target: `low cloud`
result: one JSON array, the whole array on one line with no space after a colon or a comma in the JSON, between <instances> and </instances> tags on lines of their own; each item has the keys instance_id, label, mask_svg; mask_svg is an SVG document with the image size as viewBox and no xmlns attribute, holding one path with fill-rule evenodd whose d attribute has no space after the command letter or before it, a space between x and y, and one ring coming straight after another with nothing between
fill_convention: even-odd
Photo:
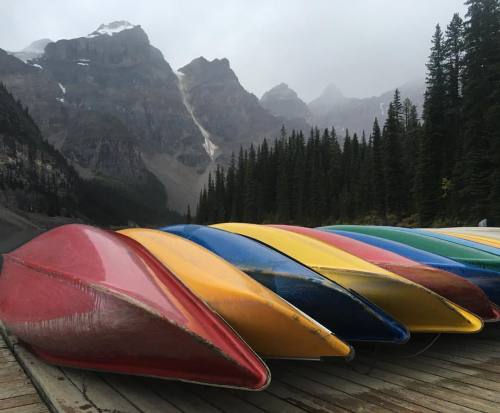
<instances>
[{"instance_id":1,"label":"low cloud","mask_svg":"<svg viewBox=\"0 0 500 413\"><path fill-rule=\"evenodd\" d=\"M408 81L424 77L426 61L435 24L446 25L455 11L464 14L465 8L462 1L452 0L279 0L216 0L212 1L110 0L20 0L0 2L0 49L19 50L34 40L47 37L54 40L82 36L94 31L100 23L124 19L141 25L148 34L153 45L157 46L175 70L201 55L208 58L227 57L243 85L258 96L271 87L281 82L287 82L306 102L316 97L327 84L333 82L348 96L364 97L378 94Z\"/></svg>"}]
</instances>

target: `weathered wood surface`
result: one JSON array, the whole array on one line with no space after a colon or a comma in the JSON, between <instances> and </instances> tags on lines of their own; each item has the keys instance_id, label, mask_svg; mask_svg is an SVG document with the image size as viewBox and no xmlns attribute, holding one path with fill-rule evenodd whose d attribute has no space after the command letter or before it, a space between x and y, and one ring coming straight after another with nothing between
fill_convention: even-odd
<instances>
[{"instance_id":1,"label":"weathered wood surface","mask_svg":"<svg viewBox=\"0 0 500 413\"><path fill-rule=\"evenodd\" d=\"M38 360L19 344L12 343L14 351L52 410L65 413L88 412L236 412L240 413L255 412L420 412L500 412L500 325L488 325L480 335L441 336L426 352L414 355L424 348L432 337L421 337L402 347L368 347L357 349L357 356L354 361L312 362L268 361L274 378L269 388L262 392L249 392L223 389L150 379L99 373L50 366ZM0 413L45 411L28 380L5 344L0 342Z\"/></svg>"},{"instance_id":2,"label":"weathered wood surface","mask_svg":"<svg viewBox=\"0 0 500 413\"><path fill-rule=\"evenodd\" d=\"M40 398L32 383L18 363L0 334L0 413L43 413L48 412L47 408Z\"/></svg>"}]
</instances>

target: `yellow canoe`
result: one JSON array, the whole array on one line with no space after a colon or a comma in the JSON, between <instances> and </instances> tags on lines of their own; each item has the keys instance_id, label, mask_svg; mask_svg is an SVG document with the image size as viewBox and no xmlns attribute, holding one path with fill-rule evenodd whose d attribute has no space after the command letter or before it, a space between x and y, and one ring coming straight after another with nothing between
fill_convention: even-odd
<instances>
[{"instance_id":1,"label":"yellow canoe","mask_svg":"<svg viewBox=\"0 0 500 413\"><path fill-rule=\"evenodd\" d=\"M156 230L146 229L126 229L118 232L135 240L146 248L187 286L230 324L254 350L266 357L274 358L315 359L334 356L348 357L352 356L352 348L334 335L327 329L262 285L221 258L201 246L181 237Z\"/></svg>"},{"instance_id":2,"label":"yellow canoe","mask_svg":"<svg viewBox=\"0 0 500 413\"><path fill-rule=\"evenodd\" d=\"M477 231L473 230L468 232L466 228L462 231L453 231L445 229L428 229L431 231L444 234L446 235L453 236L467 240L476 242L495 247L500 249L500 233L483 231Z\"/></svg>"},{"instance_id":3,"label":"yellow canoe","mask_svg":"<svg viewBox=\"0 0 500 413\"><path fill-rule=\"evenodd\" d=\"M407 326L411 332L430 333L471 333L481 331L483 324L482 320L466 310L425 288L406 279L330 245L303 235L272 227L252 224L230 223L212 225L214 227L250 237L269 245L312 268L326 277L340 284L357 292L376 304L393 317Z\"/></svg>"}]
</instances>

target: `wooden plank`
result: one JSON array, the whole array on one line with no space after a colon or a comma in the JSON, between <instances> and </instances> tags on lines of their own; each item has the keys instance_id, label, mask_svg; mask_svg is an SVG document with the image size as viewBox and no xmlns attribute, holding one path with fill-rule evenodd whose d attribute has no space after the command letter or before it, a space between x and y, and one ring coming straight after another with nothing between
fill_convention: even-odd
<instances>
[{"instance_id":1,"label":"wooden plank","mask_svg":"<svg viewBox=\"0 0 500 413\"><path fill-rule=\"evenodd\" d=\"M393 398L399 402L408 403L406 406L417 406L415 410L419 412L442 411L446 411L438 408L448 406L441 406L441 401L431 396L423 395L412 390L399 385L385 381L377 377L373 377L369 375L362 374L353 369L346 367L332 366L327 364L315 366L316 369L330 375L344 378L358 384L364 385L372 390L378 395L384 395Z\"/></svg>"},{"instance_id":2,"label":"wooden plank","mask_svg":"<svg viewBox=\"0 0 500 413\"><path fill-rule=\"evenodd\" d=\"M431 349L437 352L443 352L447 354L453 354L465 358L481 362L488 363L498 366L500 366L500 358L496 355L483 349L479 349L470 344L468 345L461 344L463 345L456 345L438 346Z\"/></svg>"},{"instance_id":3,"label":"wooden plank","mask_svg":"<svg viewBox=\"0 0 500 413\"><path fill-rule=\"evenodd\" d=\"M101 376L105 381L139 410L145 412L177 413L181 411L170 403L153 392L149 387L145 385L143 381L134 377L108 374Z\"/></svg>"},{"instance_id":4,"label":"wooden plank","mask_svg":"<svg viewBox=\"0 0 500 413\"><path fill-rule=\"evenodd\" d=\"M494 403L489 402L467 396L465 394L447 389L441 388L438 381L430 375L426 373L418 372L386 362L377 361L377 376L383 375L384 379L392 382L399 383L420 393L427 394L439 398L443 401L447 401L455 404L453 411L472 411L477 410L487 412L498 413L498 406Z\"/></svg>"},{"instance_id":5,"label":"wooden plank","mask_svg":"<svg viewBox=\"0 0 500 413\"><path fill-rule=\"evenodd\" d=\"M14 359L15 360L10 360L0 361L0 369L2 369L8 367L16 366L18 364L16 360Z\"/></svg>"},{"instance_id":6,"label":"wooden plank","mask_svg":"<svg viewBox=\"0 0 500 413\"><path fill-rule=\"evenodd\" d=\"M405 401L383 393L379 391L369 387L365 383L361 383L347 379L340 374L338 374L338 370L330 371L330 374L314 368L317 363L300 366L291 363L285 367L290 369L295 374L300 374L312 380L329 386L345 392L362 400L368 403L380 406L383 408L403 413L406 412L430 412L430 410L426 409L419 405Z\"/></svg>"},{"instance_id":7,"label":"wooden plank","mask_svg":"<svg viewBox=\"0 0 500 413\"><path fill-rule=\"evenodd\" d=\"M17 355L20 362L29 374L30 378L41 393L45 402L50 406L53 411L65 413L81 412L90 413L100 413L94 405L84 398L82 394L70 381L66 379L61 369L42 362L20 345L15 345L14 350Z\"/></svg>"},{"instance_id":8,"label":"wooden plank","mask_svg":"<svg viewBox=\"0 0 500 413\"><path fill-rule=\"evenodd\" d=\"M419 357L419 363L426 367L433 368L435 367L443 369L451 375L460 374L460 378L458 381L474 385L486 389L496 391L500 391L500 376L493 373L488 373L458 365L451 362L424 357Z\"/></svg>"},{"instance_id":9,"label":"wooden plank","mask_svg":"<svg viewBox=\"0 0 500 413\"><path fill-rule=\"evenodd\" d=\"M96 373L87 371L64 368L62 370L69 381L78 389L89 404L93 405L100 411L115 411L131 413L140 413L140 411L121 395L110 386Z\"/></svg>"},{"instance_id":10,"label":"wooden plank","mask_svg":"<svg viewBox=\"0 0 500 413\"><path fill-rule=\"evenodd\" d=\"M4 383L0 388L0 399L4 399L30 394L36 394L36 391L27 378L23 380L20 380L9 383Z\"/></svg>"},{"instance_id":11,"label":"wooden plank","mask_svg":"<svg viewBox=\"0 0 500 413\"><path fill-rule=\"evenodd\" d=\"M0 360L14 360L14 358L10 350L6 348L2 348L1 350L0 348Z\"/></svg>"},{"instance_id":12,"label":"wooden plank","mask_svg":"<svg viewBox=\"0 0 500 413\"><path fill-rule=\"evenodd\" d=\"M314 397L318 398L334 405L335 406L346 409L350 411L375 412L389 412L390 410L362 400L352 396L344 392L318 382L316 382L295 374L283 374L278 377L280 381L307 393Z\"/></svg>"},{"instance_id":13,"label":"wooden plank","mask_svg":"<svg viewBox=\"0 0 500 413\"><path fill-rule=\"evenodd\" d=\"M7 374L0 376L0 385L3 383L7 383L25 378L26 376L23 371L16 368L17 369L11 369L9 374Z\"/></svg>"},{"instance_id":14,"label":"wooden plank","mask_svg":"<svg viewBox=\"0 0 500 413\"><path fill-rule=\"evenodd\" d=\"M37 393L25 395L0 400L0 411L4 409L22 406L32 404L40 403L40 399Z\"/></svg>"},{"instance_id":15,"label":"wooden plank","mask_svg":"<svg viewBox=\"0 0 500 413\"><path fill-rule=\"evenodd\" d=\"M433 351L429 350L426 354L427 356L442 360L450 361L459 365L468 366L472 366L477 369L497 374L500 374L500 367L488 365L487 363L482 362L462 357L458 355L452 354Z\"/></svg>"},{"instance_id":16,"label":"wooden plank","mask_svg":"<svg viewBox=\"0 0 500 413\"><path fill-rule=\"evenodd\" d=\"M224 389L219 389L207 386L193 386L192 392L211 405L224 412L252 413L263 412L263 410L244 400Z\"/></svg>"},{"instance_id":17,"label":"wooden plank","mask_svg":"<svg viewBox=\"0 0 500 413\"><path fill-rule=\"evenodd\" d=\"M470 346L492 354L498 356L496 357L500 357L500 349L498 343L485 342L477 339L467 339L460 342L468 348ZM457 345L457 343L453 343L452 345Z\"/></svg>"},{"instance_id":18,"label":"wooden plank","mask_svg":"<svg viewBox=\"0 0 500 413\"><path fill-rule=\"evenodd\" d=\"M266 391L260 392L253 392L235 391L238 397L244 400L266 412L295 413L312 412L320 413L337 412L335 409L329 410L322 405L321 401L311 399L311 398L299 391L295 391L283 385L277 381L273 381ZM343 411L338 413L344 413Z\"/></svg>"},{"instance_id":19,"label":"wooden plank","mask_svg":"<svg viewBox=\"0 0 500 413\"><path fill-rule=\"evenodd\" d=\"M23 406L10 408L0 411L3 413L47 413L49 412L48 408L44 405L39 403L38 404L34 404Z\"/></svg>"},{"instance_id":20,"label":"wooden plank","mask_svg":"<svg viewBox=\"0 0 500 413\"><path fill-rule=\"evenodd\" d=\"M202 399L190 392L189 388L196 385L181 385L172 381L149 379L144 379L144 382L159 396L180 410L188 412L192 411L194 412L207 413L220 412L220 410L207 403Z\"/></svg>"},{"instance_id":21,"label":"wooden plank","mask_svg":"<svg viewBox=\"0 0 500 413\"><path fill-rule=\"evenodd\" d=\"M419 360L415 361L409 360L405 360L404 362L395 360L392 363L425 373L431 374L433 376L437 377L440 386L443 387L479 398L500 403L500 394L497 392L479 387L473 384L469 384L462 381L463 374L451 372L441 367L427 365Z\"/></svg>"},{"instance_id":22,"label":"wooden plank","mask_svg":"<svg viewBox=\"0 0 500 413\"><path fill-rule=\"evenodd\" d=\"M22 369L21 369L18 364L17 366L12 366L1 369L0 370L0 378L13 376L14 375L19 374L24 375L24 373Z\"/></svg>"},{"instance_id":23,"label":"wooden plank","mask_svg":"<svg viewBox=\"0 0 500 413\"><path fill-rule=\"evenodd\" d=\"M424 355L420 356L420 360L422 360L428 363L445 366L450 369L456 371L475 376L479 375L483 375L493 381L500 383L500 374L483 370L472 365L465 365L461 363L458 363L452 359L454 357L446 357L448 356L441 357L438 355L429 354L425 353Z\"/></svg>"},{"instance_id":24,"label":"wooden plank","mask_svg":"<svg viewBox=\"0 0 500 413\"><path fill-rule=\"evenodd\" d=\"M287 385L277 380L270 391L272 395L278 398L282 401L290 404L294 408L310 412L310 411L318 413L324 412L345 413L349 411L331 404L321 399L319 399L307 393ZM267 410L270 412L280 412L277 408Z\"/></svg>"}]
</instances>

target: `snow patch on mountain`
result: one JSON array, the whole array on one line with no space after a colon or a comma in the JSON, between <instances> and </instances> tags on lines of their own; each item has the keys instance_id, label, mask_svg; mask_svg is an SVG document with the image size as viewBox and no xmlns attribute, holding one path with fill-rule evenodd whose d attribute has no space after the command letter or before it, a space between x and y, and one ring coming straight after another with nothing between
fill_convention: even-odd
<instances>
[{"instance_id":1,"label":"snow patch on mountain","mask_svg":"<svg viewBox=\"0 0 500 413\"><path fill-rule=\"evenodd\" d=\"M101 24L98 29L87 36L89 38L96 37L102 35L106 35L111 36L122 31L132 29L137 26L133 25L126 21L117 21L107 24Z\"/></svg>"},{"instance_id":2,"label":"snow patch on mountain","mask_svg":"<svg viewBox=\"0 0 500 413\"><path fill-rule=\"evenodd\" d=\"M38 64L32 64L32 66L37 68L41 70L42 69L44 68L40 65Z\"/></svg>"},{"instance_id":3,"label":"snow patch on mountain","mask_svg":"<svg viewBox=\"0 0 500 413\"><path fill-rule=\"evenodd\" d=\"M186 92L185 87L184 77L185 75L181 72L176 72L177 77L179 82L179 89L181 93L183 103L191 117L193 121L198 128L204 139L203 147L212 160L214 159L215 153L218 148L213 142L210 138L210 134L201 124L198 120L195 115L192 107L188 101Z\"/></svg>"},{"instance_id":4,"label":"snow patch on mountain","mask_svg":"<svg viewBox=\"0 0 500 413\"><path fill-rule=\"evenodd\" d=\"M63 94L66 94L66 88L60 83L58 83L59 86Z\"/></svg>"}]
</instances>

